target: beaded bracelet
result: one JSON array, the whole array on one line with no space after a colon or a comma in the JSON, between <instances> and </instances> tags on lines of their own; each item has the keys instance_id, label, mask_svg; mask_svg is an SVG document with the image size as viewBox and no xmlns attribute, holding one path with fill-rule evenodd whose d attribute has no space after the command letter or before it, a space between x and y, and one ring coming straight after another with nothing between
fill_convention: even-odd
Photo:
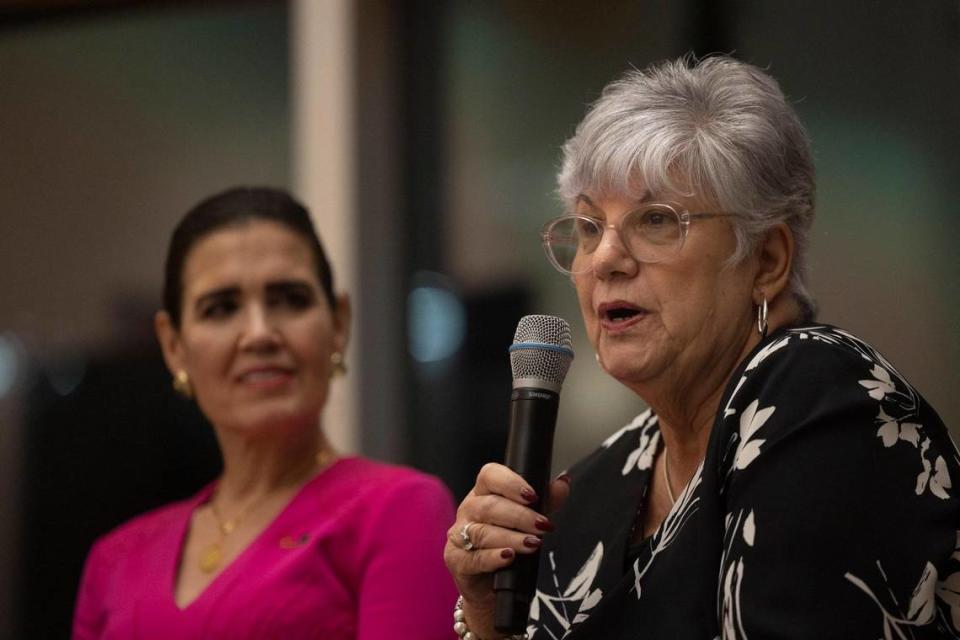
<instances>
[{"instance_id":1,"label":"beaded bracelet","mask_svg":"<svg viewBox=\"0 0 960 640\"><path fill-rule=\"evenodd\" d=\"M454 621L453 630L461 640L481 640L471 632L465 622L465 615L463 609L463 595L458 597L453 613ZM529 640L526 633L508 636L507 635L506 640Z\"/></svg>"}]
</instances>

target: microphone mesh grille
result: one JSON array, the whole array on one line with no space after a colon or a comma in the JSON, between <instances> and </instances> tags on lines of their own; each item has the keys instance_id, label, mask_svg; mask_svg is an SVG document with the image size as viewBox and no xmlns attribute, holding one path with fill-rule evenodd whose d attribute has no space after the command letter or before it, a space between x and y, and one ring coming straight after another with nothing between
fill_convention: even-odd
<instances>
[{"instance_id":1,"label":"microphone mesh grille","mask_svg":"<svg viewBox=\"0 0 960 640\"><path fill-rule=\"evenodd\" d=\"M562 385L573 358L571 334L569 325L563 318L547 315L529 315L522 317L518 324L510 354L513 379L532 379L543 380L558 386Z\"/></svg>"}]
</instances>

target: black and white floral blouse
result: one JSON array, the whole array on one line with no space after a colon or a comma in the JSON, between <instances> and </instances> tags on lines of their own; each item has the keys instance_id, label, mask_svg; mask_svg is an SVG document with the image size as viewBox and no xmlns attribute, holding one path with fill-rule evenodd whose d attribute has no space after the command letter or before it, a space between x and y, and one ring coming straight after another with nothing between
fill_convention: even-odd
<instances>
[{"instance_id":1,"label":"black and white floral blouse","mask_svg":"<svg viewBox=\"0 0 960 640\"><path fill-rule=\"evenodd\" d=\"M952 481L960 478L959 454L940 418L884 357L848 332L825 325L779 331L764 340L734 373L722 399L704 461L658 530L630 554L629 538L638 508L642 508L655 456L662 445L656 415L647 410L572 469L571 497L555 517L556 533L547 536L541 555L539 582L527 630L532 640L575 639L880 639L960 638L960 503Z\"/></svg>"}]
</instances>

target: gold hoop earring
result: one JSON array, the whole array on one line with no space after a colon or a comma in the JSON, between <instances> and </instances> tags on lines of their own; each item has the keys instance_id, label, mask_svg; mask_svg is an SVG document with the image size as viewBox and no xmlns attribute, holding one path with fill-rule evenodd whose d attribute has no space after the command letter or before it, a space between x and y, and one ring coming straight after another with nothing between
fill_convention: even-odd
<instances>
[{"instance_id":1,"label":"gold hoop earring","mask_svg":"<svg viewBox=\"0 0 960 640\"><path fill-rule=\"evenodd\" d=\"M177 371L173 378L172 385L174 390L181 395L189 399L193 398L193 390L189 375L185 370L182 369Z\"/></svg>"},{"instance_id":2,"label":"gold hoop earring","mask_svg":"<svg viewBox=\"0 0 960 640\"><path fill-rule=\"evenodd\" d=\"M336 351L332 353L331 352L330 361L333 368L330 375L331 379L339 377L345 376L347 372L347 368L345 363L343 353Z\"/></svg>"},{"instance_id":3,"label":"gold hoop earring","mask_svg":"<svg viewBox=\"0 0 960 640\"><path fill-rule=\"evenodd\" d=\"M766 338L768 330L768 306L767 299L764 297L758 306L757 315L757 329L761 339Z\"/></svg>"}]
</instances>

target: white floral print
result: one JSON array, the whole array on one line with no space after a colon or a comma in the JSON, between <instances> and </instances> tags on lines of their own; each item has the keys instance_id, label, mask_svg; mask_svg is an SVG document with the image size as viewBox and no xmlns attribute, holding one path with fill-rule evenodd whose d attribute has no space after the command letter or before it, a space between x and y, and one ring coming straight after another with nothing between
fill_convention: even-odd
<instances>
[{"instance_id":1,"label":"white floral print","mask_svg":"<svg viewBox=\"0 0 960 640\"><path fill-rule=\"evenodd\" d=\"M604 441L600 449L575 468L570 504L576 504L554 534L545 537L540 573L527 632L533 640L632 640L642 637L670 637L666 631L682 630L676 637L742 640L771 636L782 622L772 595L779 595L784 580L804 591L782 605L797 637L821 637L835 622L883 640L918 640L931 637L960 639L960 535L950 514L960 515L953 486L960 458L935 413L887 360L851 334L824 325L784 331L764 342L730 381L702 464L654 535L632 547L623 537L649 489L655 458L664 445L657 415L648 409ZM791 519L791 491L806 490L803 465L813 463L811 474L825 473L826 485L813 479L811 491L836 486L836 495L824 495L825 511L804 512ZM850 504L855 512L880 514L868 531L852 518L842 522ZM801 555L779 565L794 544ZM893 508L888 529L880 524L887 507ZM874 493L869 479L883 476ZM902 522L918 523L905 534ZM788 565L795 574L781 575ZM944 558L947 544L954 555ZM673 600L681 592L692 597Z\"/></svg>"},{"instance_id":2,"label":"white floral print","mask_svg":"<svg viewBox=\"0 0 960 640\"><path fill-rule=\"evenodd\" d=\"M640 559L636 560L633 565L634 579L633 590L636 594L637 599L641 598L643 590L643 578L653 563L657 556L671 546L686 523L697 511L700 498L696 493L702 481L703 467L702 462L691 480L677 499L670 512L650 539L651 553L645 562L641 566Z\"/></svg>"},{"instance_id":3,"label":"white floral print","mask_svg":"<svg viewBox=\"0 0 960 640\"><path fill-rule=\"evenodd\" d=\"M604 440L600 447L604 448L608 448L620 439L624 434L648 425L647 422L656 423L656 417L649 408L647 410L637 416L629 423Z\"/></svg>"},{"instance_id":4,"label":"white floral print","mask_svg":"<svg viewBox=\"0 0 960 640\"><path fill-rule=\"evenodd\" d=\"M564 630L564 637L573 626L586 620L590 611L602 598L602 589L593 587L603 556L603 545L600 541L566 587L561 589L556 570L556 560L553 552L548 553L552 580L555 595L545 593L538 589L534 595L529 616L531 624L527 628L528 638L534 638L542 615L549 614Z\"/></svg>"},{"instance_id":5,"label":"white floral print","mask_svg":"<svg viewBox=\"0 0 960 640\"><path fill-rule=\"evenodd\" d=\"M642 423L638 446L628 455L621 472L624 476L633 471L651 470L659 445L661 436L657 423L657 417L652 415Z\"/></svg>"},{"instance_id":6,"label":"white floral print","mask_svg":"<svg viewBox=\"0 0 960 640\"><path fill-rule=\"evenodd\" d=\"M757 367L772 354L784 347L790 342L790 336L788 335L763 347L751 360L745 368L744 373L739 380L724 410L724 418L734 414L735 410L732 407L733 401L746 379L748 374Z\"/></svg>"},{"instance_id":7,"label":"white floral print","mask_svg":"<svg viewBox=\"0 0 960 640\"><path fill-rule=\"evenodd\" d=\"M775 411L774 405L759 410L759 401L755 400L749 404L740 417L739 440L734 460L734 468L740 470L745 469L760 453L760 448L766 440L754 437L759 429L763 426Z\"/></svg>"},{"instance_id":8,"label":"white floral print","mask_svg":"<svg viewBox=\"0 0 960 640\"><path fill-rule=\"evenodd\" d=\"M732 551L737 534L741 537L748 547L753 547L756 539L755 513L752 509L744 519L742 510L734 518L733 514L727 514L726 523L725 546L721 566L726 568L723 577L721 600L721 630L723 640L747 640L748 636L744 627L742 615L741 590L745 573L745 562L742 555L731 559Z\"/></svg>"},{"instance_id":9,"label":"white floral print","mask_svg":"<svg viewBox=\"0 0 960 640\"><path fill-rule=\"evenodd\" d=\"M945 460L942 456L937 456L935 460L931 463L926 454L931 442L926 438L921 445L921 458L924 470L917 476L916 495L922 495L926 489L932 494L941 499L948 499L950 495L947 490L951 488L952 484Z\"/></svg>"},{"instance_id":10,"label":"white floral print","mask_svg":"<svg viewBox=\"0 0 960 640\"><path fill-rule=\"evenodd\" d=\"M942 581L937 583L935 592L940 604L938 612L944 625L954 629L960 629L960 570L951 573ZM960 561L960 531L958 531L954 552L951 557L954 561Z\"/></svg>"},{"instance_id":11,"label":"white floral print","mask_svg":"<svg viewBox=\"0 0 960 640\"><path fill-rule=\"evenodd\" d=\"M904 640L916 638L912 628L928 625L933 621L936 613L935 599L937 580L937 569L932 563L927 562L917 584L912 593L907 611L903 611L892 590L888 590L892 605L885 606L880 599L863 580L848 572L844 577L859 588L875 603L882 613L883 640L890 640L897 638ZM889 581L879 561L875 564L885 584ZM900 611L894 611L895 606Z\"/></svg>"},{"instance_id":12,"label":"white floral print","mask_svg":"<svg viewBox=\"0 0 960 640\"><path fill-rule=\"evenodd\" d=\"M903 440L910 443L915 447L919 446L920 438L919 431L920 425L906 422L901 423L885 413L881 406L876 420L882 425L876 433L881 439L885 447L891 447L899 440Z\"/></svg>"}]
</instances>

